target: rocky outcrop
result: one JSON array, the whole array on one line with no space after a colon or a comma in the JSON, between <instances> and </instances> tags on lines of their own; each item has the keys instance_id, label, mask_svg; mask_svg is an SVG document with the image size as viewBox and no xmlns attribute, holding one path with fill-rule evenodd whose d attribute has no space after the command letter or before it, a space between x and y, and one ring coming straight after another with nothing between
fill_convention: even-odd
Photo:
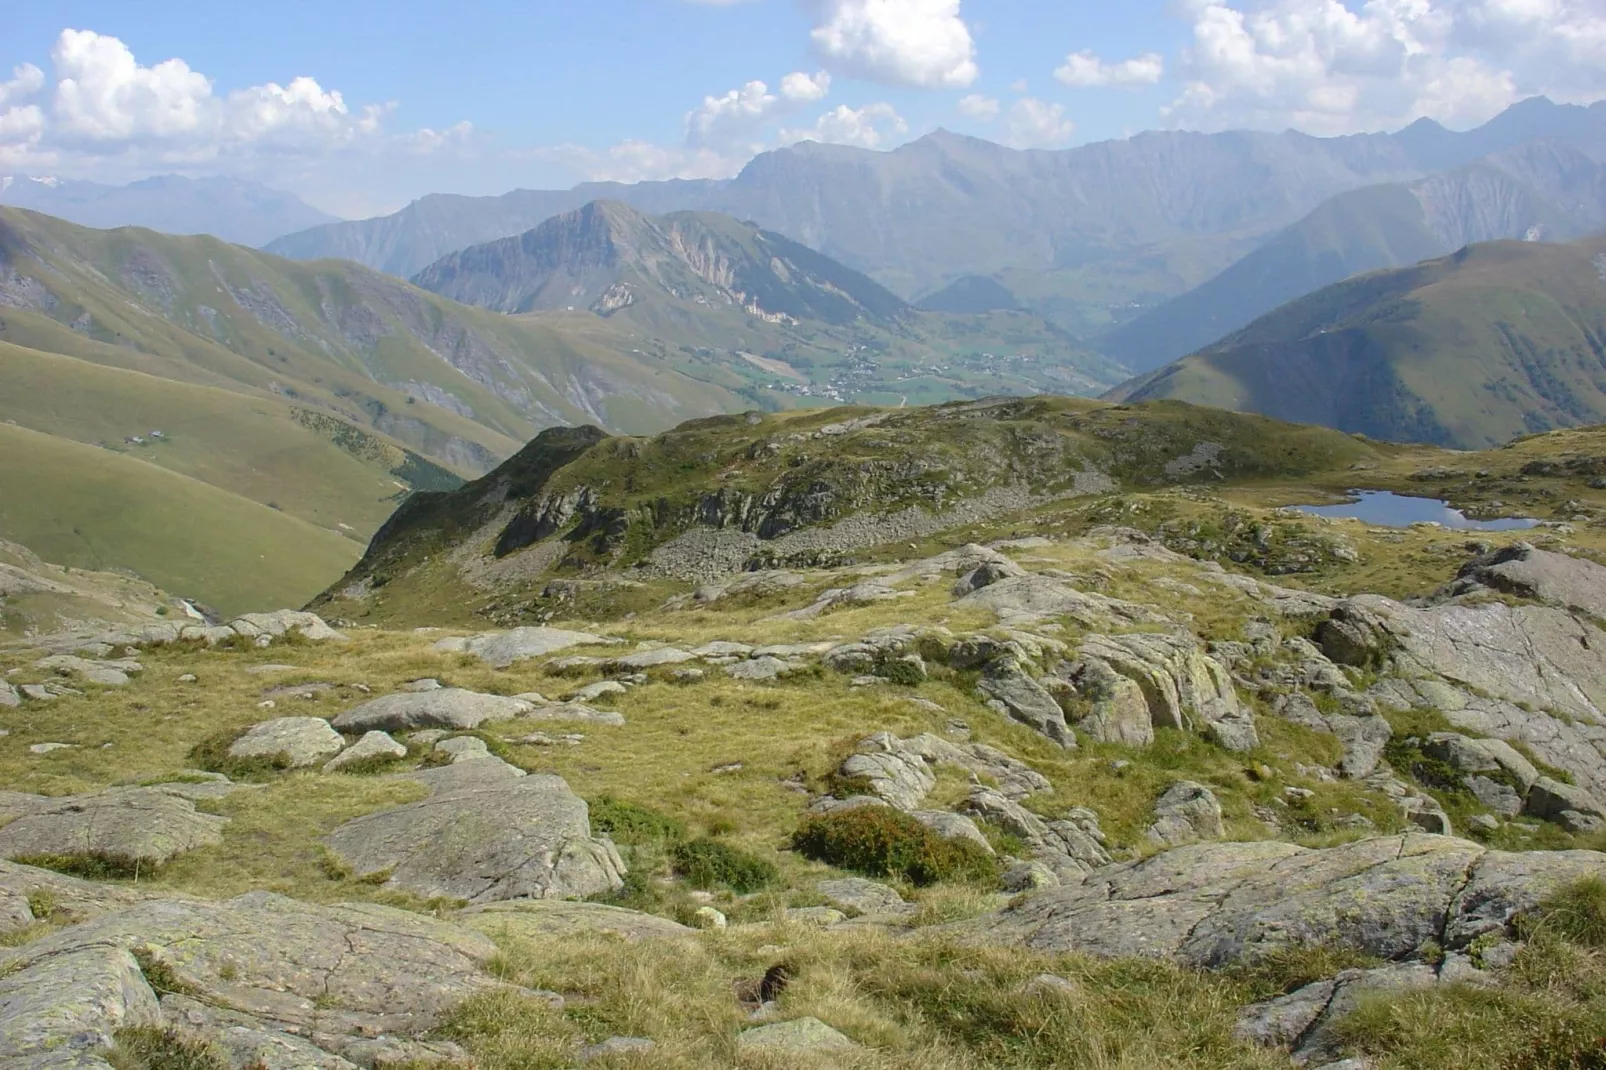
<instances>
[{"instance_id":1,"label":"rocky outcrop","mask_svg":"<svg viewBox=\"0 0 1606 1070\"><path fill-rule=\"evenodd\" d=\"M481 758L410 775L432 789L428 799L353 819L331 832L325 841L343 863L360 875L386 873L385 886L428 897L445 896L480 903L511 899L583 897L620 888L625 867L611 841L591 836L587 806L559 776L528 775L494 758Z\"/></svg>"},{"instance_id":2,"label":"rocky outcrop","mask_svg":"<svg viewBox=\"0 0 1606 1070\"><path fill-rule=\"evenodd\" d=\"M1408 959L1430 941L1454 951L1486 933L1505 932L1519 912L1533 909L1546 894L1567 881L1601 871L1606 855L1582 851L1509 854L1450 837L1407 834L1359 841L1328 849L1309 849L1277 842L1195 844L1170 850L1144 860L1098 868L1075 883L1035 892L1017 906L951 927L951 931L980 942L1109 956L1144 955L1210 968L1259 958L1292 946L1334 943L1390 960Z\"/></svg>"},{"instance_id":3,"label":"rocky outcrop","mask_svg":"<svg viewBox=\"0 0 1606 1070\"><path fill-rule=\"evenodd\" d=\"M517 661L543 656L576 646L609 644L617 641L589 633L542 627L523 627L504 632L484 633L469 637L453 637L437 641L435 648L443 652L468 653L497 668L507 668Z\"/></svg>"},{"instance_id":4,"label":"rocky outcrop","mask_svg":"<svg viewBox=\"0 0 1606 1070\"><path fill-rule=\"evenodd\" d=\"M1118 739L1141 739L1143 734L1136 722L1136 699L1141 694L1152 726L1203 731L1226 749L1246 752L1259 744L1251 714L1238 697L1229 673L1219 661L1204 652L1197 639L1184 633L1139 633L1088 636L1077 651L1082 664L1073 667L1069 675L1074 685L1085 686L1093 709L1090 715L1101 734ZM1137 692L1115 680L1118 676L1136 685Z\"/></svg>"},{"instance_id":5,"label":"rocky outcrop","mask_svg":"<svg viewBox=\"0 0 1606 1070\"><path fill-rule=\"evenodd\" d=\"M383 731L372 730L367 732L357 741L322 766L325 773L335 772L362 762L405 757L408 748Z\"/></svg>"},{"instance_id":6,"label":"rocky outcrop","mask_svg":"<svg viewBox=\"0 0 1606 1070\"><path fill-rule=\"evenodd\" d=\"M1067 724L1064 712L1056 700L1026 669L1021 659L1011 654L996 658L987 664L977 686L993 708L1067 749L1076 749L1075 735Z\"/></svg>"},{"instance_id":7,"label":"rocky outcrop","mask_svg":"<svg viewBox=\"0 0 1606 1070\"><path fill-rule=\"evenodd\" d=\"M1589 615L1597 620L1606 620L1606 568L1585 559L1537 549L1529 543L1519 542L1471 560L1462 567L1450 589L1451 594L1472 593L1480 589L1494 591Z\"/></svg>"},{"instance_id":8,"label":"rocky outcrop","mask_svg":"<svg viewBox=\"0 0 1606 1070\"><path fill-rule=\"evenodd\" d=\"M1046 820L998 792L978 785L960 806L961 810L998 827L1022 840L1026 844L1031 859L1042 864L1056 876L1082 874L1107 863L1111 860L1104 847L1105 837L1100 828L1098 814L1087 808L1074 808L1064 819Z\"/></svg>"},{"instance_id":9,"label":"rocky outcrop","mask_svg":"<svg viewBox=\"0 0 1606 1070\"><path fill-rule=\"evenodd\" d=\"M1233 1035L1242 1042L1289 1051L1299 1065L1318 1065L1341 1054L1343 1047L1332 1026L1358 1007L1364 996L1428 987L1439 982L1440 974L1427 963L1405 963L1364 970L1345 970L1331 978L1309 984L1274 999L1242 1008Z\"/></svg>"},{"instance_id":10,"label":"rocky outcrop","mask_svg":"<svg viewBox=\"0 0 1606 1070\"><path fill-rule=\"evenodd\" d=\"M345 746L344 738L325 719L314 717L285 717L254 725L229 745L228 753L231 757L248 759L261 758L279 761L289 768L304 768L321 764L339 753Z\"/></svg>"},{"instance_id":11,"label":"rocky outcrop","mask_svg":"<svg viewBox=\"0 0 1606 1070\"><path fill-rule=\"evenodd\" d=\"M54 921L81 922L95 916L154 898L154 894L133 886L108 884L80 879L40 868L0 861L0 935L23 928L37 921Z\"/></svg>"},{"instance_id":12,"label":"rocky outcrop","mask_svg":"<svg viewBox=\"0 0 1606 1070\"><path fill-rule=\"evenodd\" d=\"M92 857L129 867L160 865L191 849L220 843L227 818L199 812L179 787L158 786L146 788L112 788L95 794L46 798L13 807L16 819L0 828L0 858L12 859L47 856Z\"/></svg>"},{"instance_id":13,"label":"rocky outcrop","mask_svg":"<svg viewBox=\"0 0 1606 1070\"><path fill-rule=\"evenodd\" d=\"M997 786L997 791L1006 798L1015 799L1053 790L1047 779L1022 762L984 744L954 743L928 733L903 739L881 731L862 740L856 753L847 757L837 771L840 777L860 784L871 795L905 811L915 811L936 782L935 765L946 763L966 769L979 784L983 778Z\"/></svg>"},{"instance_id":14,"label":"rocky outcrop","mask_svg":"<svg viewBox=\"0 0 1606 1070\"><path fill-rule=\"evenodd\" d=\"M262 891L222 902L159 899L110 913L0 953L0 1046L11 1067L101 1067L113 1032L122 1025L179 1024L228 1051L247 1041L260 1051L290 1052L297 1058L271 1066L321 1066L374 1065L378 1038L384 1038L397 1062L430 1054L430 1045L416 1041L462 999L495 986L482 970L497 950L485 936L413 913L373 905L313 906ZM157 970L162 988L190 994L158 999L151 983Z\"/></svg>"},{"instance_id":15,"label":"rocky outcrop","mask_svg":"<svg viewBox=\"0 0 1606 1070\"><path fill-rule=\"evenodd\" d=\"M1216 797L1208 788L1195 782L1183 780L1175 783L1162 794L1155 804L1155 820L1145 832L1151 841L1169 846L1175 846L1201 839L1221 839L1224 833L1221 807Z\"/></svg>"},{"instance_id":16,"label":"rocky outcrop","mask_svg":"<svg viewBox=\"0 0 1606 1070\"><path fill-rule=\"evenodd\" d=\"M1606 796L1606 633L1589 620L1547 605L1514 605L1489 601L1458 601L1424 607L1406 606L1376 595L1362 595L1340 603L1318 628L1315 635L1325 654L1337 663L1379 670L1386 678L1371 690L1379 702L1400 707L1420 706L1441 710L1454 726L1478 734L1526 744L1542 761L1567 771L1592 793Z\"/></svg>"},{"instance_id":17,"label":"rocky outcrop","mask_svg":"<svg viewBox=\"0 0 1606 1070\"><path fill-rule=\"evenodd\" d=\"M479 693L459 688L442 688L423 692L399 692L373 699L334 717L333 727L341 732L350 733L378 730L393 732L427 728L471 730L488 721L513 719L537 709L534 703L525 700Z\"/></svg>"}]
</instances>

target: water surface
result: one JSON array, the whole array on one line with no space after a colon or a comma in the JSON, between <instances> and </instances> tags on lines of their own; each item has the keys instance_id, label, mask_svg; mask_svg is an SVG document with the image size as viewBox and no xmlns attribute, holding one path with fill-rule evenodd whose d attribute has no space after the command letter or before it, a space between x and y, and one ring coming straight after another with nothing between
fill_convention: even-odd
<instances>
[{"instance_id":1,"label":"water surface","mask_svg":"<svg viewBox=\"0 0 1606 1070\"><path fill-rule=\"evenodd\" d=\"M1540 521L1528 518L1471 519L1442 500L1424 497L1403 496L1386 491L1356 490L1354 500L1342 504L1323 506L1294 506L1299 511L1318 516L1356 519L1374 525L1403 528L1417 523L1434 522L1451 529L1496 531L1534 528Z\"/></svg>"}]
</instances>

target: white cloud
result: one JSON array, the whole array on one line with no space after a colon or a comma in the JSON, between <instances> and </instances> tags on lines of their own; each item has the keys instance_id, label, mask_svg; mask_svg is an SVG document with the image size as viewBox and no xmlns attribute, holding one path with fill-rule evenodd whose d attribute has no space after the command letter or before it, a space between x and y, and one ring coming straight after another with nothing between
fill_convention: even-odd
<instances>
[{"instance_id":1,"label":"white cloud","mask_svg":"<svg viewBox=\"0 0 1606 1070\"><path fill-rule=\"evenodd\" d=\"M811 127L781 130L779 137L781 143L788 144L806 140L855 146L872 149L879 148L908 133L908 125L891 104L882 102L870 104L856 109L841 104L821 115Z\"/></svg>"},{"instance_id":2,"label":"white cloud","mask_svg":"<svg viewBox=\"0 0 1606 1070\"><path fill-rule=\"evenodd\" d=\"M960 14L960 0L801 0L815 23L811 33L813 48L826 64L847 75L885 84L926 88L963 88L973 83L978 75L973 37Z\"/></svg>"},{"instance_id":3,"label":"white cloud","mask_svg":"<svg viewBox=\"0 0 1606 1070\"><path fill-rule=\"evenodd\" d=\"M811 75L800 72L794 72L787 75L781 81L781 96L789 101L801 104L814 103L823 99L828 95L831 84L831 77L828 72L821 71Z\"/></svg>"},{"instance_id":4,"label":"white cloud","mask_svg":"<svg viewBox=\"0 0 1606 1070\"><path fill-rule=\"evenodd\" d=\"M1055 78L1064 84L1075 87L1132 87L1155 84L1163 77L1164 61L1160 55L1152 52L1116 63L1106 63L1092 51L1084 50L1069 55L1063 64L1054 71Z\"/></svg>"},{"instance_id":5,"label":"white cloud","mask_svg":"<svg viewBox=\"0 0 1606 1070\"><path fill-rule=\"evenodd\" d=\"M997 118L1002 108L999 99L979 94L971 94L961 98L956 106L960 114L968 118L984 121L990 121Z\"/></svg>"},{"instance_id":6,"label":"white cloud","mask_svg":"<svg viewBox=\"0 0 1606 1070\"><path fill-rule=\"evenodd\" d=\"M22 101L30 98L43 88L45 81L44 72L33 64L25 63L13 69L13 77L8 81L0 82L0 106L16 101Z\"/></svg>"},{"instance_id":7,"label":"white cloud","mask_svg":"<svg viewBox=\"0 0 1606 1070\"><path fill-rule=\"evenodd\" d=\"M1240 125L1296 128L1321 135L1393 127L1427 115L1453 125L1479 123L1520 98L1541 92L1562 101L1594 100L1606 92L1606 6L1598 0L1367 0L1352 7L1338 0L1266 0L1234 6L1227 0L1184 0L1183 11L1192 24L1193 41L1180 58L1185 87L1165 113L1176 124L1212 128Z\"/></svg>"},{"instance_id":8,"label":"white cloud","mask_svg":"<svg viewBox=\"0 0 1606 1070\"><path fill-rule=\"evenodd\" d=\"M1063 147L1071 140L1076 128L1074 122L1066 118L1064 106L1029 97L1023 97L1013 102L1003 118L1002 142L1014 148L1027 149L1035 148L1050 149Z\"/></svg>"},{"instance_id":9,"label":"white cloud","mask_svg":"<svg viewBox=\"0 0 1606 1070\"><path fill-rule=\"evenodd\" d=\"M779 95L772 93L765 81L753 80L720 96L707 96L700 105L686 116L686 143L689 148L732 152L748 145L750 153L758 151L763 142L762 134L765 127L806 105L823 99L829 92L831 77L826 71L813 74L792 72L781 79Z\"/></svg>"}]
</instances>

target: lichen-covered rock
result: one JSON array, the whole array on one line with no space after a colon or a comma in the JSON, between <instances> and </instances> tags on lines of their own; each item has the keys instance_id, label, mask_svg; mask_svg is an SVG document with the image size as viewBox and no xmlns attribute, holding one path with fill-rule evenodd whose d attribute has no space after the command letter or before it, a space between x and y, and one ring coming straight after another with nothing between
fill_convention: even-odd
<instances>
[{"instance_id":1,"label":"lichen-covered rock","mask_svg":"<svg viewBox=\"0 0 1606 1070\"><path fill-rule=\"evenodd\" d=\"M1016 802L989 788L977 785L960 807L965 812L997 826L1023 840L1032 852L1032 857L1057 874L1079 874L1108 863L1110 859L1103 846L1103 833L1099 830L1097 815L1090 810L1079 809L1066 819L1048 820L1038 816Z\"/></svg>"},{"instance_id":2,"label":"lichen-covered rock","mask_svg":"<svg viewBox=\"0 0 1606 1070\"><path fill-rule=\"evenodd\" d=\"M1114 864L1091 872L1077 883L1036 892L1014 907L949 928L970 940L1107 956L1148 955L1208 968L1257 959L1293 946L1334 943L1389 960L1407 959L1431 940L1457 950L1483 934L1504 930L1558 885L1606 865L1606 855L1590 852L1492 853L1473 843L1449 837L1410 834L1369 839L1321 850L1274 842L1196 844L1166 851L1139 862Z\"/></svg>"},{"instance_id":3,"label":"lichen-covered rock","mask_svg":"<svg viewBox=\"0 0 1606 1070\"><path fill-rule=\"evenodd\" d=\"M154 1026L161 1019L157 999L128 949L86 945L52 956L21 960L0 955L0 1067L28 1070L58 1067L91 1070L109 1065L100 1058L112 1047L114 1032L125 1026Z\"/></svg>"},{"instance_id":4,"label":"lichen-covered rock","mask_svg":"<svg viewBox=\"0 0 1606 1070\"><path fill-rule=\"evenodd\" d=\"M35 856L93 856L127 864L160 865L185 852L221 842L227 818L198 812L191 800L178 791L158 786L146 788L113 788L95 794L50 798L0 828L0 858L13 859Z\"/></svg>"},{"instance_id":5,"label":"lichen-covered rock","mask_svg":"<svg viewBox=\"0 0 1606 1070\"><path fill-rule=\"evenodd\" d=\"M231 757L247 759L256 758L282 759L291 768L304 768L322 763L340 752L345 746L344 738L325 719L314 717L284 717L257 724L249 729L229 746L228 753Z\"/></svg>"},{"instance_id":6,"label":"lichen-covered rock","mask_svg":"<svg viewBox=\"0 0 1606 1070\"><path fill-rule=\"evenodd\" d=\"M96 660L83 658L73 655L52 655L35 661L34 667L65 676L76 675L91 683L103 686L124 686L128 684L132 675L144 670L140 662L131 659Z\"/></svg>"},{"instance_id":7,"label":"lichen-covered rock","mask_svg":"<svg viewBox=\"0 0 1606 1070\"><path fill-rule=\"evenodd\" d=\"M859 1050L860 1046L848 1037L816 1018L805 1017L747 1029L737 1036L737 1048L738 1052L756 1052L807 1056L819 1053L849 1053Z\"/></svg>"},{"instance_id":8,"label":"lichen-covered rock","mask_svg":"<svg viewBox=\"0 0 1606 1070\"><path fill-rule=\"evenodd\" d=\"M469 653L496 668L507 668L517 661L543 656L576 646L599 645L617 641L608 638L583 632L541 627L523 627L504 632L491 632L468 637L455 637L439 640L434 648L444 652Z\"/></svg>"},{"instance_id":9,"label":"lichen-covered rock","mask_svg":"<svg viewBox=\"0 0 1606 1070\"><path fill-rule=\"evenodd\" d=\"M878 732L861 741L857 752L844 761L838 770L839 777L863 782L864 788L873 796L907 812L917 809L927 793L936 785L935 766L950 763L997 785L998 791L1011 800L1053 790L1047 779L1024 763L984 744L967 743L957 744L928 733L901 739L889 732Z\"/></svg>"},{"instance_id":10,"label":"lichen-covered rock","mask_svg":"<svg viewBox=\"0 0 1606 1070\"><path fill-rule=\"evenodd\" d=\"M37 902L48 901L52 920L74 923L156 897L156 893L148 892L137 886L111 884L85 880L35 867L0 861L0 935L46 919L36 917L32 908Z\"/></svg>"},{"instance_id":11,"label":"lichen-covered rock","mask_svg":"<svg viewBox=\"0 0 1606 1070\"><path fill-rule=\"evenodd\" d=\"M534 704L524 700L480 693L458 688L443 688L426 692L398 692L368 701L341 713L332 722L334 728L342 732L354 733L377 729L392 732L423 728L473 729L488 721L514 719L537 708Z\"/></svg>"},{"instance_id":12,"label":"lichen-covered rock","mask_svg":"<svg viewBox=\"0 0 1606 1070\"><path fill-rule=\"evenodd\" d=\"M1545 818L1559 817L1565 810L1606 818L1606 806L1590 792L1574 785L1566 784L1547 777L1539 777L1532 785L1527 796L1526 811L1534 816Z\"/></svg>"},{"instance_id":13,"label":"lichen-covered rock","mask_svg":"<svg viewBox=\"0 0 1606 1070\"><path fill-rule=\"evenodd\" d=\"M978 684L980 691L1005 714L1065 748L1073 749L1077 746L1074 735L1066 722L1064 712L1052 695L1026 671L1020 660L1011 655L993 660L987 665Z\"/></svg>"},{"instance_id":14,"label":"lichen-covered rock","mask_svg":"<svg viewBox=\"0 0 1606 1070\"><path fill-rule=\"evenodd\" d=\"M1586 559L1537 549L1526 542L1518 542L1467 562L1460 570L1452 589L1456 594L1482 588L1540 601L1550 605L1588 614L1597 619L1606 619L1606 568Z\"/></svg>"},{"instance_id":15,"label":"lichen-covered rock","mask_svg":"<svg viewBox=\"0 0 1606 1070\"><path fill-rule=\"evenodd\" d=\"M662 917L605 904L548 899L523 899L470 906L454 916L462 924L488 934L509 933L520 936L558 936L588 933L605 933L632 940L695 937L695 930Z\"/></svg>"},{"instance_id":16,"label":"lichen-covered rock","mask_svg":"<svg viewBox=\"0 0 1606 1070\"><path fill-rule=\"evenodd\" d=\"M1155 803L1156 818L1147 831L1148 838L1155 842L1173 846L1201 839L1220 839L1224 834L1221 808L1218 800L1208 788L1195 782L1185 780L1174 783Z\"/></svg>"},{"instance_id":17,"label":"lichen-covered rock","mask_svg":"<svg viewBox=\"0 0 1606 1070\"><path fill-rule=\"evenodd\" d=\"M903 914L916 909L904 900L895 890L884 884L863 878L844 878L820 881L815 887L834 906L866 915Z\"/></svg>"},{"instance_id":18,"label":"lichen-covered rock","mask_svg":"<svg viewBox=\"0 0 1606 1070\"><path fill-rule=\"evenodd\" d=\"M326 841L339 858L359 874L387 873L386 886L425 896L447 896L478 903L509 899L583 897L620 888L625 867L611 841L591 836L587 806L559 776L528 776L492 757L432 769L411 776L432 788L428 799L356 818L331 832Z\"/></svg>"},{"instance_id":19,"label":"lichen-covered rock","mask_svg":"<svg viewBox=\"0 0 1606 1070\"><path fill-rule=\"evenodd\" d=\"M309 612L284 609L271 612L245 614L230 621L226 627L235 634L247 638L277 638L291 631L297 632L305 638L314 641L345 640L346 636L327 625L319 616Z\"/></svg>"},{"instance_id":20,"label":"lichen-covered rock","mask_svg":"<svg viewBox=\"0 0 1606 1070\"><path fill-rule=\"evenodd\" d=\"M382 730L370 730L354 743L324 765L322 772L334 772L365 760L406 757L407 747Z\"/></svg>"},{"instance_id":21,"label":"lichen-covered rock","mask_svg":"<svg viewBox=\"0 0 1606 1070\"><path fill-rule=\"evenodd\" d=\"M495 985L482 969L496 953L495 945L481 934L406 911L369 904L315 906L265 892L252 892L224 902L160 900L133 906L48 935L0 955L0 984L28 977L33 971L70 965L78 956L104 956L107 966L94 966L124 991L132 990L124 1005L154 1010L138 987L144 983L129 951L136 951L160 966L168 983L181 987L203 1002L284 1026L314 1037L329 1034L363 1037L422 1034L462 999ZM95 975L87 969L70 972L82 978ZM108 1012L104 1022L115 1029L116 1017Z\"/></svg>"},{"instance_id":22,"label":"lichen-covered rock","mask_svg":"<svg viewBox=\"0 0 1606 1070\"><path fill-rule=\"evenodd\" d=\"M1206 653L1192 635L1165 633L1127 633L1116 635L1090 635L1084 640L1078 653L1085 661L1096 661L1137 684L1148 706L1153 727L1208 730L1222 745L1242 752L1259 744L1251 715L1238 697L1227 669Z\"/></svg>"}]
</instances>

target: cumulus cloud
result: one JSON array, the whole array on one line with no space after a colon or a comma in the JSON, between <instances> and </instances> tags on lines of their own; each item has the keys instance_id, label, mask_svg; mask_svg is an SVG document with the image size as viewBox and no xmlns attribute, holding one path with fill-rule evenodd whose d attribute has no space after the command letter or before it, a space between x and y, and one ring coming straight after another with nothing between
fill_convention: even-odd
<instances>
[{"instance_id":1,"label":"cumulus cloud","mask_svg":"<svg viewBox=\"0 0 1606 1070\"><path fill-rule=\"evenodd\" d=\"M1119 62L1107 63L1090 50L1083 50L1069 55L1054 73L1055 78L1064 84L1075 87L1133 87L1156 84L1164 74L1164 61L1160 55L1152 52Z\"/></svg>"},{"instance_id":2,"label":"cumulus cloud","mask_svg":"<svg viewBox=\"0 0 1606 1070\"><path fill-rule=\"evenodd\" d=\"M961 115L975 120L988 121L996 119L1000 112L1001 106L999 99L980 94L969 94L958 100L957 109Z\"/></svg>"},{"instance_id":3,"label":"cumulus cloud","mask_svg":"<svg viewBox=\"0 0 1606 1070\"><path fill-rule=\"evenodd\" d=\"M1026 149L1050 149L1063 147L1071 140L1076 128L1074 122L1066 118L1064 106L1029 97L1023 97L1013 102L1004 116L1001 131L1003 143L1015 148Z\"/></svg>"},{"instance_id":4,"label":"cumulus cloud","mask_svg":"<svg viewBox=\"0 0 1606 1070\"><path fill-rule=\"evenodd\" d=\"M762 133L765 127L807 105L821 100L828 94L831 80L827 72L809 74L794 72L781 79L778 95L771 92L766 82L755 80L719 96L707 96L700 105L686 116L687 146L694 149L733 151L762 144Z\"/></svg>"},{"instance_id":5,"label":"cumulus cloud","mask_svg":"<svg viewBox=\"0 0 1606 1070\"><path fill-rule=\"evenodd\" d=\"M781 96L788 101L800 104L815 103L825 98L829 92L832 80L828 72L820 71L811 75L800 72L794 72L787 75L781 80Z\"/></svg>"},{"instance_id":6,"label":"cumulus cloud","mask_svg":"<svg viewBox=\"0 0 1606 1070\"><path fill-rule=\"evenodd\" d=\"M1184 0L1183 11L1192 25L1192 41L1180 57L1184 88L1165 113L1174 124L1212 128L1236 125L1291 126L1319 135L1398 126L1427 115L1453 125L1480 122L1522 97L1541 92L1563 101L1593 100L1606 93L1606 7L1597 0L1368 0L1353 7L1336 0L1269 0L1235 5L1227 0Z\"/></svg>"},{"instance_id":7,"label":"cumulus cloud","mask_svg":"<svg viewBox=\"0 0 1606 1070\"><path fill-rule=\"evenodd\" d=\"M803 0L803 6L815 22L810 35L814 51L828 66L844 74L885 84L921 88L962 88L971 85L978 75L973 37L960 12L960 0Z\"/></svg>"},{"instance_id":8,"label":"cumulus cloud","mask_svg":"<svg viewBox=\"0 0 1606 1070\"><path fill-rule=\"evenodd\" d=\"M45 76L41 69L31 63L25 63L13 69L12 79L0 83L0 106L28 99L38 93L45 83Z\"/></svg>"},{"instance_id":9,"label":"cumulus cloud","mask_svg":"<svg viewBox=\"0 0 1606 1070\"><path fill-rule=\"evenodd\" d=\"M782 144L789 144L805 140L848 145L872 149L879 148L908 133L908 125L891 104L881 102L857 108L841 105L827 111L810 127L781 130L779 139Z\"/></svg>"}]
</instances>

